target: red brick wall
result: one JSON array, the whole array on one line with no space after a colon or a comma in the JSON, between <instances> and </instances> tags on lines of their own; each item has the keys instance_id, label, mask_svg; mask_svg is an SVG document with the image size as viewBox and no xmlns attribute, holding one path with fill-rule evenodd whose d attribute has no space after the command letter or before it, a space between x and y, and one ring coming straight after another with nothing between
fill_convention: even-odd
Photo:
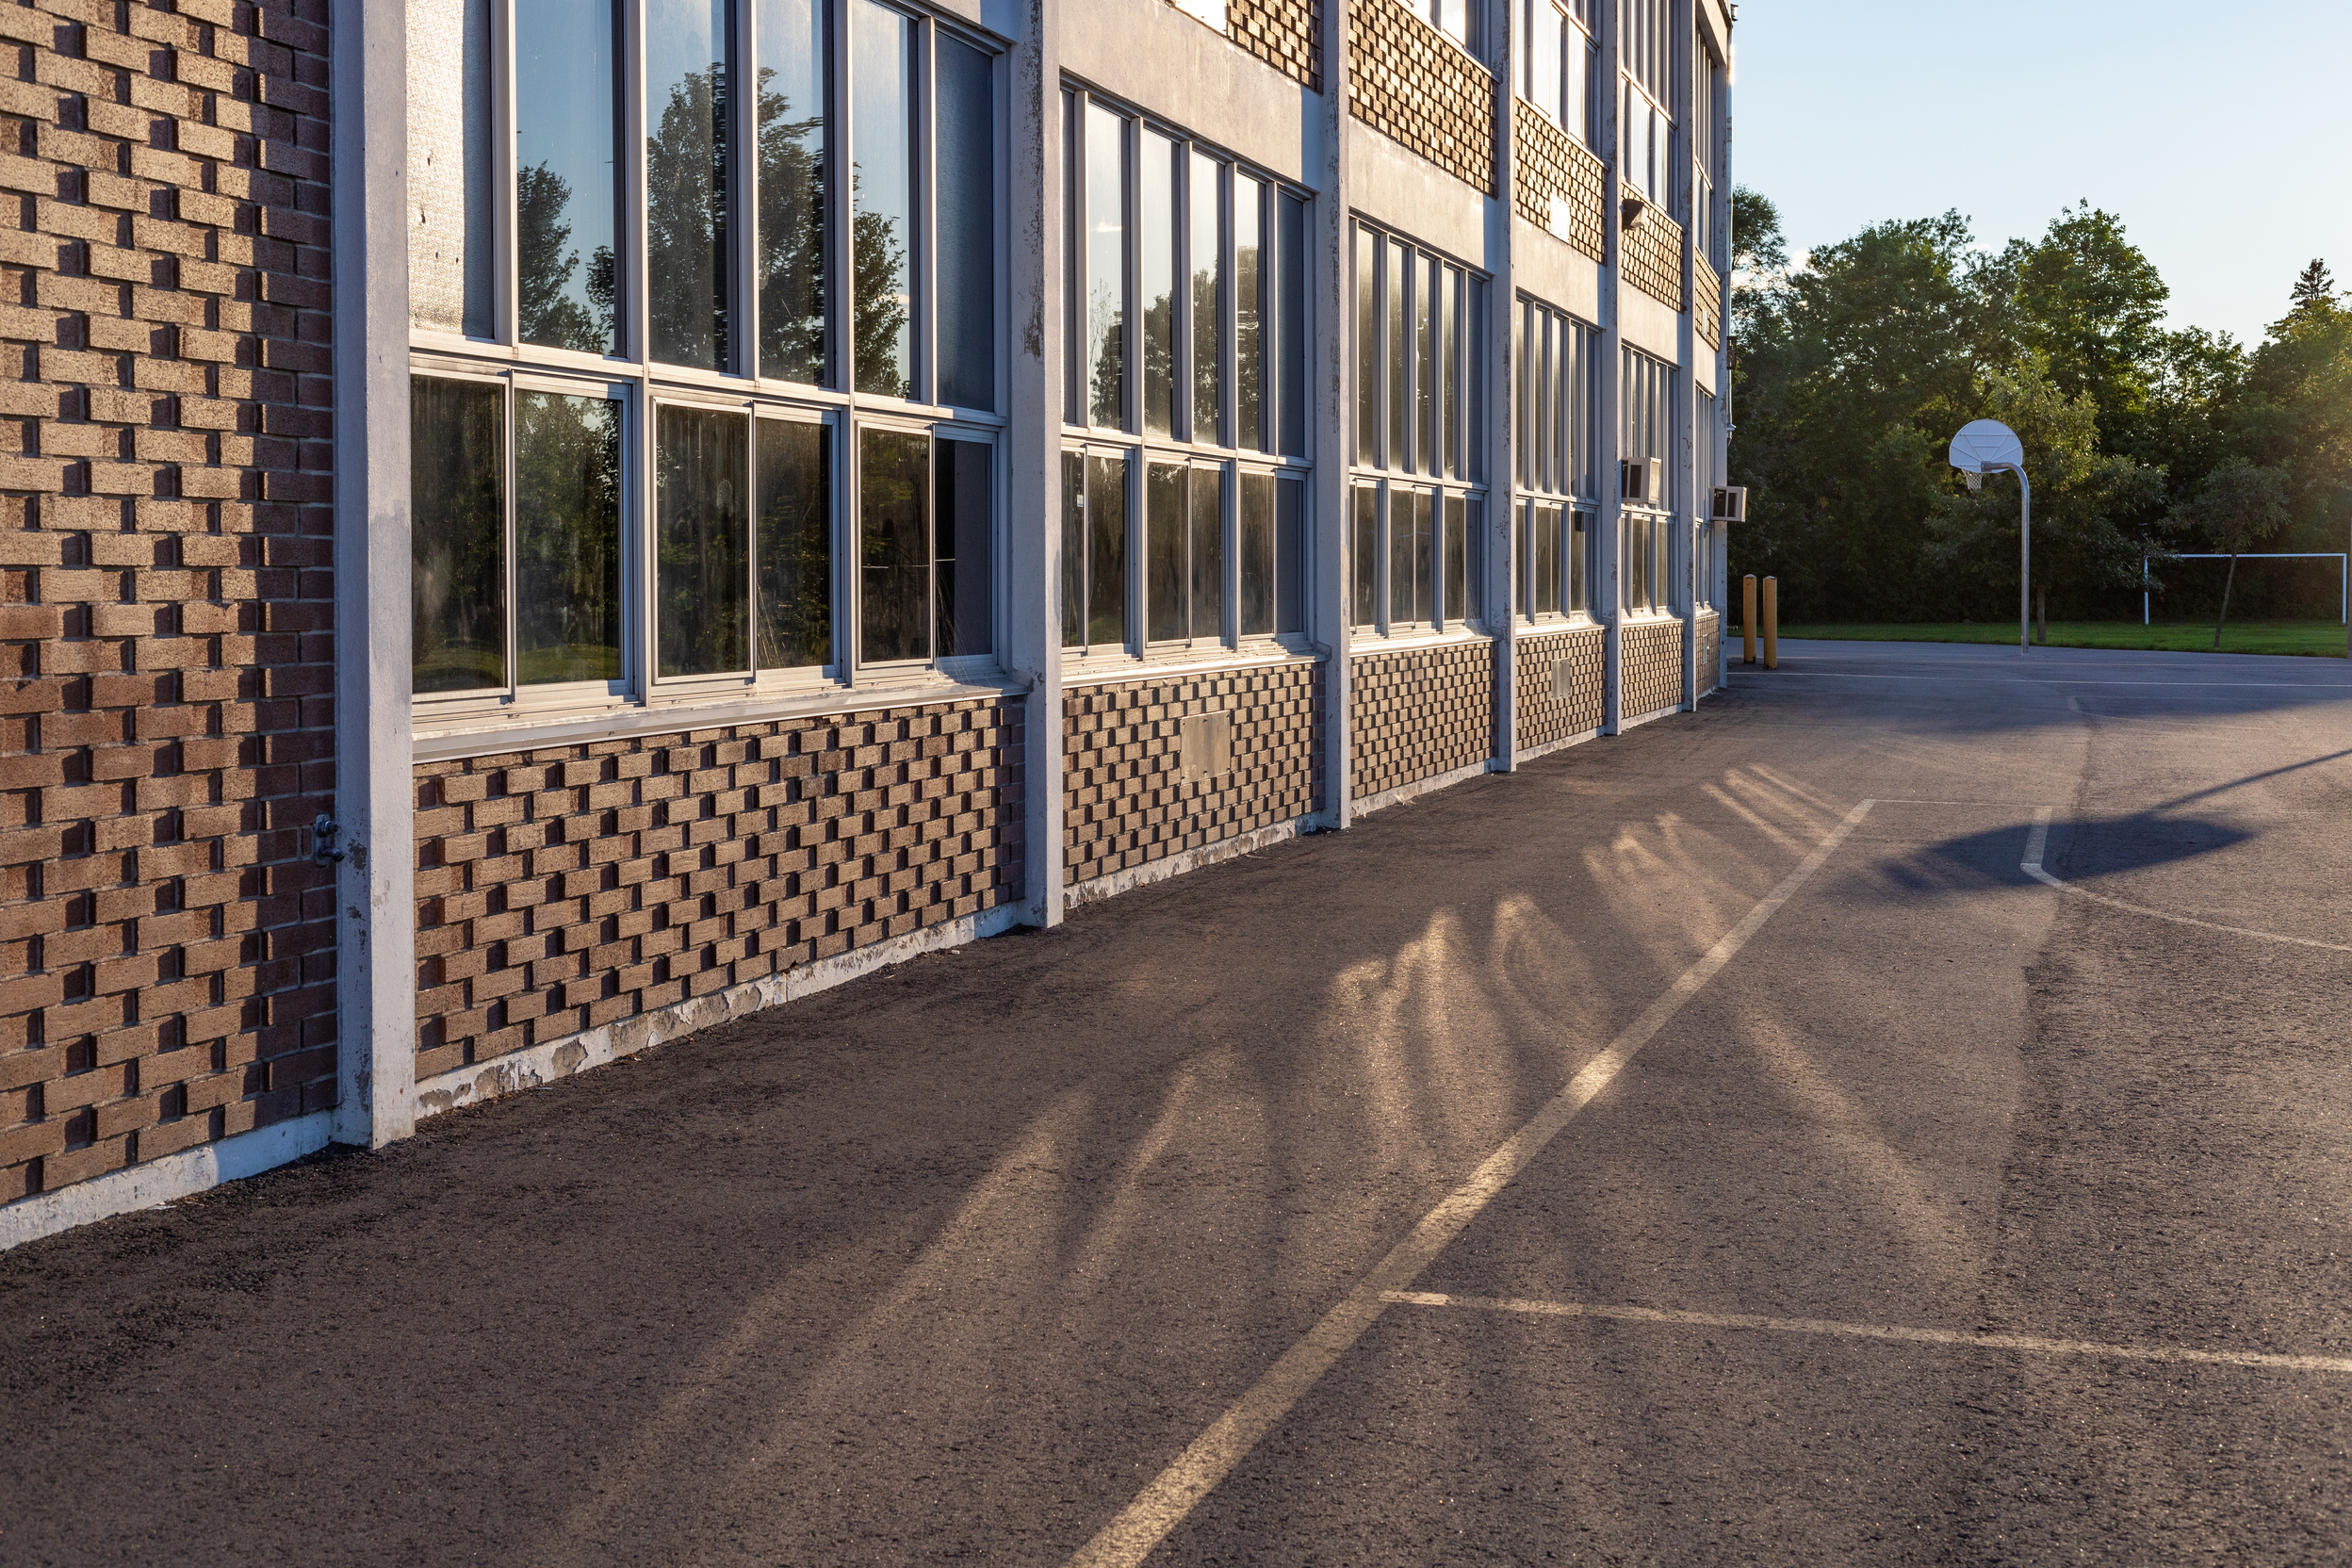
<instances>
[{"instance_id":1,"label":"red brick wall","mask_svg":"<svg viewBox=\"0 0 2352 1568\"><path fill-rule=\"evenodd\" d=\"M1358 801L1412 783L1485 762L1494 755L1494 658L1492 643L1483 640L1356 657L1352 662L1348 696L1351 788Z\"/></svg>"},{"instance_id":2,"label":"red brick wall","mask_svg":"<svg viewBox=\"0 0 2352 1568\"><path fill-rule=\"evenodd\" d=\"M571 744L416 766L419 1080L1011 902L1022 896L1021 698L1009 697Z\"/></svg>"},{"instance_id":3,"label":"red brick wall","mask_svg":"<svg viewBox=\"0 0 2352 1568\"><path fill-rule=\"evenodd\" d=\"M1064 701L1064 853L1068 880L1072 886L1310 814L1322 807L1322 662L1300 660L1280 664L1067 689ZM1180 782L1182 716L1218 710L1233 711L1233 772L1220 781Z\"/></svg>"},{"instance_id":4,"label":"red brick wall","mask_svg":"<svg viewBox=\"0 0 2352 1568\"><path fill-rule=\"evenodd\" d=\"M1516 643L1516 743L1522 751L1598 729L1605 716L1605 632L1599 626L1586 626L1557 633L1536 634L1523 630ZM1555 697L1555 668L1561 660L1572 660L1574 678L1566 698Z\"/></svg>"},{"instance_id":5,"label":"red brick wall","mask_svg":"<svg viewBox=\"0 0 2352 1568\"><path fill-rule=\"evenodd\" d=\"M0 8L0 1200L23 1197L332 1104L335 1086L332 885L308 860L307 823L332 803L326 0L46 1Z\"/></svg>"}]
</instances>

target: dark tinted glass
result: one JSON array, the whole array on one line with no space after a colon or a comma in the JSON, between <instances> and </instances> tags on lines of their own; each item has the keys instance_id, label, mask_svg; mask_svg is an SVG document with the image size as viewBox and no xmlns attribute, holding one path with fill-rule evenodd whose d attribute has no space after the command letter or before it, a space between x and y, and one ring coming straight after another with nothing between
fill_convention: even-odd
<instances>
[{"instance_id":1,"label":"dark tinted glass","mask_svg":"<svg viewBox=\"0 0 2352 1568\"><path fill-rule=\"evenodd\" d=\"M734 82L732 8L727 0L645 0L647 151L646 172L647 275L650 356L666 364L727 369L730 354L728 303L732 290L728 183Z\"/></svg>"},{"instance_id":2,"label":"dark tinted glass","mask_svg":"<svg viewBox=\"0 0 2352 1568\"><path fill-rule=\"evenodd\" d=\"M1567 610L1585 611L1590 609L1589 587L1591 535L1589 514L1576 512L1571 514L1568 561L1570 579Z\"/></svg>"},{"instance_id":3,"label":"dark tinted glass","mask_svg":"<svg viewBox=\"0 0 2352 1568\"><path fill-rule=\"evenodd\" d=\"M1469 574L1465 497L1451 494L1446 498L1443 551L1445 590L1442 612L1450 627L1461 627L1471 618L1468 597Z\"/></svg>"},{"instance_id":4,"label":"dark tinted glass","mask_svg":"<svg viewBox=\"0 0 2352 1568\"><path fill-rule=\"evenodd\" d=\"M825 206L829 116L826 90L827 8L816 0L756 0L760 369L764 376L809 384L825 380L827 359L827 238Z\"/></svg>"},{"instance_id":5,"label":"dark tinted glass","mask_svg":"<svg viewBox=\"0 0 2352 1568\"><path fill-rule=\"evenodd\" d=\"M1146 433L1168 437L1173 431L1176 378L1178 172L1182 151L1171 139L1148 129L1142 133L1138 190L1138 272L1141 294L1144 423Z\"/></svg>"},{"instance_id":6,"label":"dark tinted glass","mask_svg":"<svg viewBox=\"0 0 2352 1568\"><path fill-rule=\"evenodd\" d=\"M620 527L620 405L614 400L521 391L515 398L516 642L519 683L616 679L621 675Z\"/></svg>"},{"instance_id":7,"label":"dark tinted glass","mask_svg":"<svg viewBox=\"0 0 2352 1568\"><path fill-rule=\"evenodd\" d=\"M499 385L412 378L412 537L413 688L419 693L470 690L506 685L504 522L505 456L504 389Z\"/></svg>"},{"instance_id":8,"label":"dark tinted glass","mask_svg":"<svg viewBox=\"0 0 2352 1568\"><path fill-rule=\"evenodd\" d=\"M1305 580L1304 577L1306 485L1303 481L1284 476L1277 480L1275 516L1277 610L1276 629L1280 633L1303 632L1306 629Z\"/></svg>"},{"instance_id":9,"label":"dark tinted glass","mask_svg":"<svg viewBox=\"0 0 2352 1568\"><path fill-rule=\"evenodd\" d=\"M1379 446L1379 316L1376 292L1375 238L1370 230L1357 228L1354 262L1356 302L1356 338L1357 463L1365 466L1377 466Z\"/></svg>"},{"instance_id":10,"label":"dark tinted glass","mask_svg":"<svg viewBox=\"0 0 2352 1568\"><path fill-rule=\"evenodd\" d=\"M1560 611L1560 557L1561 516L1559 508L1537 506L1531 508L1532 529L1532 567L1534 579L1533 611L1540 614Z\"/></svg>"},{"instance_id":11,"label":"dark tinted glass","mask_svg":"<svg viewBox=\"0 0 2352 1568\"><path fill-rule=\"evenodd\" d=\"M620 166L616 34L613 0L514 0L514 40L516 204L517 329L525 343L592 352L615 352L617 170Z\"/></svg>"},{"instance_id":12,"label":"dark tinted glass","mask_svg":"<svg viewBox=\"0 0 2352 1568\"><path fill-rule=\"evenodd\" d=\"M1113 649L1127 641L1126 539L1127 535L1126 460L1120 457L1089 456L1087 496L1088 644Z\"/></svg>"},{"instance_id":13,"label":"dark tinted glass","mask_svg":"<svg viewBox=\"0 0 2352 1568\"><path fill-rule=\"evenodd\" d=\"M856 381L858 390L902 398L911 397L913 358L914 131L916 23L874 0L850 0L850 47Z\"/></svg>"},{"instance_id":14,"label":"dark tinted glass","mask_svg":"<svg viewBox=\"0 0 2352 1568\"><path fill-rule=\"evenodd\" d=\"M937 188L939 279L937 292L939 400L964 408L996 408L994 126L992 57L942 32L937 34Z\"/></svg>"},{"instance_id":15,"label":"dark tinted glass","mask_svg":"<svg viewBox=\"0 0 2352 1568\"><path fill-rule=\"evenodd\" d=\"M740 414L667 405L657 413L657 668L662 678L748 670L750 662L748 629L748 420Z\"/></svg>"},{"instance_id":16,"label":"dark tinted glass","mask_svg":"<svg viewBox=\"0 0 2352 1568\"><path fill-rule=\"evenodd\" d=\"M935 540L939 656L988 654L993 649L993 529L992 447L978 441L942 439L936 444Z\"/></svg>"},{"instance_id":17,"label":"dark tinted glass","mask_svg":"<svg viewBox=\"0 0 2352 1568\"><path fill-rule=\"evenodd\" d=\"M1243 636L1268 635L1276 629L1277 573L1275 477L1266 473L1247 473L1240 480L1238 534L1239 597L1236 630Z\"/></svg>"},{"instance_id":18,"label":"dark tinted glass","mask_svg":"<svg viewBox=\"0 0 2352 1568\"><path fill-rule=\"evenodd\" d=\"M1302 455L1307 447L1308 352L1308 207L1306 202L1285 194L1279 201L1281 222L1276 244L1282 288L1278 318L1281 341L1280 371L1278 381L1280 412L1278 449L1284 454Z\"/></svg>"},{"instance_id":19,"label":"dark tinted glass","mask_svg":"<svg viewBox=\"0 0 2352 1568\"><path fill-rule=\"evenodd\" d=\"M1379 611L1378 589L1379 555L1378 494L1375 486L1364 485L1353 488L1350 550L1352 570L1351 580L1351 620L1356 627L1375 626Z\"/></svg>"},{"instance_id":20,"label":"dark tinted glass","mask_svg":"<svg viewBox=\"0 0 2352 1568\"><path fill-rule=\"evenodd\" d=\"M931 658L930 438L923 433L868 429L860 434L859 533L861 662L869 663Z\"/></svg>"},{"instance_id":21,"label":"dark tinted glass","mask_svg":"<svg viewBox=\"0 0 2352 1568\"><path fill-rule=\"evenodd\" d=\"M1062 506L1061 569L1063 645L1067 646L1084 646L1086 630L1086 549L1085 460L1080 453L1065 452L1062 459Z\"/></svg>"},{"instance_id":22,"label":"dark tinted glass","mask_svg":"<svg viewBox=\"0 0 2352 1568\"><path fill-rule=\"evenodd\" d=\"M1223 612L1222 533L1222 469L1196 467L1189 474L1191 524L1189 547L1191 624L1190 636L1197 642L1214 642L1221 638Z\"/></svg>"},{"instance_id":23,"label":"dark tinted glass","mask_svg":"<svg viewBox=\"0 0 2352 1568\"><path fill-rule=\"evenodd\" d=\"M1233 182L1233 237L1235 304L1235 441L1239 447L1261 451L1266 446L1263 402L1266 342L1265 331L1265 269L1263 265L1262 214L1266 184L1236 172Z\"/></svg>"},{"instance_id":24,"label":"dark tinted glass","mask_svg":"<svg viewBox=\"0 0 2352 1568\"><path fill-rule=\"evenodd\" d=\"M760 665L770 668L820 666L833 663L829 432L820 424L762 418L756 425L756 497Z\"/></svg>"},{"instance_id":25,"label":"dark tinted glass","mask_svg":"<svg viewBox=\"0 0 2352 1568\"><path fill-rule=\"evenodd\" d=\"M1185 637L1188 630L1186 548L1189 522L1186 484L1187 470L1184 465L1153 463L1147 467L1145 586L1148 640L1162 641Z\"/></svg>"},{"instance_id":26,"label":"dark tinted glass","mask_svg":"<svg viewBox=\"0 0 2352 1568\"><path fill-rule=\"evenodd\" d=\"M1221 286L1220 163L1195 153L1189 166L1188 266L1190 280L1192 396L1192 440L1204 443L1217 442L1222 410L1220 392Z\"/></svg>"}]
</instances>

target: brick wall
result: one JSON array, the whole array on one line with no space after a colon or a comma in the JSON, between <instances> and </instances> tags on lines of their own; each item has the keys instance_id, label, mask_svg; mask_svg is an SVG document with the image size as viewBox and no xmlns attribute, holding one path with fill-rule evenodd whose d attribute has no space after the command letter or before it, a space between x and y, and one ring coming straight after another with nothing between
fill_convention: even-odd
<instances>
[{"instance_id":1,"label":"brick wall","mask_svg":"<svg viewBox=\"0 0 2352 1568\"><path fill-rule=\"evenodd\" d=\"M1622 676L1620 700L1623 719L1638 719L1664 709L1680 707L1683 697L1683 625L1678 619L1630 623L1625 628L1621 645Z\"/></svg>"},{"instance_id":2,"label":"brick wall","mask_svg":"<svg viewBox=\"0 0 2352 1568\"><path fill-rule=\"evenodd\" d=\"M1010 697L582 743L416 766L419 1080L1011 902L1021 896L1021 698Z\"/></svg>"},{"instance_id":3,"label":"brick wall","mask_svg":"<svg viewBox=\"0 0 2352 1568\"><path fill-rule=\"evenodd\" d=\"M1647 208L1639 227L1620 230L1623 279L1679 313L1686 308L1682 285L1682 227L1654 206ZM1625 195L1634 194L1626 187Z\"/></svg>"},{"instance_id":4,"label":"brick wall","mask_svg":"<svg viewBox=\"0 0 2352 1568\"><path fill-rule=\"evenodd\" d=\"M1701 612L1697 618L1699 641L1698 666L1698 688L1703 694L1715 689L1720 684L1723 624L1720 612L1710 610Z\"/></svg>"},{"instance_id":5,"label":"brick wall","mask_svg":"<svg viewBox=\"0 0 2352 1568\"><path fill-rule=\"evenodd\" d=\"M1064 851L1068 880L1072 886L1310 814L1322 808L1322 662L1303 661L1067 689L1064 701ZM1182 717L1221 710L1233 712L1233 773L1219 779L1188 783L1180 780Z\"/></svg>"},{"instance_id":6,"label":"brick wall","mask_svg":"<svg viewBox=\"0 0 2352 1568\"><path fill-rule=\"evenodd\" d=\"M1227 35L1240 47L1287 75L1318 92L1322 90L1320 43L1322 10L1321 0L1227 0Z\"/></svg>"},{"instance_id":7,"label":"brick wall","mask_svg":"<svg viewBox=\"0 0 2352 1568\"><path fill-rule=\"evenodd\" d=\"M1702 259L1694 263L1693 273L1696 284L1694 328L1699 337L1711 348L1720 348L1722 339L1722 313L1721 282L1711 266Z\"/></svg>"},{"instance_id":8,"label":"brick wall","mask_svg":"<svg viewBox=\"0 0 2352 1568\"><path fill-rule=\"evenodd\" d=\"M1533 634L1523 631L1516 643L1516 745L1521 751L1599 729L1605 715L1605 632L1601 627L1587 625L1558 633ZM1555 695L1555 668L1563 660L1571 661L1573 679L1565 697Z\"/></svg>"},{"instance_id":9,"label":"brick wall","mask_svg":"<svg viewBox=\"0 0 2352 1568\"><path fill-rule=\"evenodd\" d=\"M330 1105L335 1094L333 887L308 858L306 826L333 792L325 0L180 0L177 6L49 0L0 9L0 1200L18 1199Z\"/></svg>"},{"instance_id":10,"label":"brick wall","mask_svg":"<svg viewBox=\"0 0 2352 1568\"><path fill-rule=\"evenodd\" d=\"M1494 76L1444 34L1394 0L1356 0L1349 12L1349 106L1352 115L1483 193L1494 194Z\"/></svg>"},{"instance_id":11,"label":"brick wall","mask_svg":"<svg viewBox=\"0 0 2352 1568\"><path fill-rule=\"evenodd\" d=\"M1606 262L1606 221L1604 164L1593 153L1525 104L1513 106L1513 197L1515 211L1527 221L1544 228L1596 262Z\"/></svg>"},{"instance_id":12,"label":"brick wall","mask_svg":"<svg viewBox=\"0 0 2352 1568\"><path fill-rule=\"evenodd\" d=\"M1494 755L1494 662L1493 644L1483 640L1353 658L1348 694L1351 792L1358 801L1412 783L1485 762Z\"/></svg>"}]
</instances>

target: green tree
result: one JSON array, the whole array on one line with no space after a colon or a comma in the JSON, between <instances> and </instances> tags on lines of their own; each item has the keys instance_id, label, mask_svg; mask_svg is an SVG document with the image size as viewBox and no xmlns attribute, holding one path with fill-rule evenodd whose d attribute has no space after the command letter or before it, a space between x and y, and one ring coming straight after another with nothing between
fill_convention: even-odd
<instances>
[{"instance_id":1,"label":"green tree","mask_svg":"<svg viewBox=\"0 0 2352 1568\"><path fill-rule=\"evenodd\" d=\"M825 126L821 116L794 119L789 99L771 89L776 72L762 68L758 79L760 354L761 373L811 384L823 380L825 364Z\"/></svg>"},{"instance_id":2,"label":"green tree","mask_svg":"<svg viewBox=\"0 0 2352 1568\"><path fill-rule=\"evenodd\" d=\"M2286 475L2279 469L2256 466L2242 458L2233 458L2208 475L2180 510L2180 521L2202 531L2217 551L2230 557L2213 645L2219 648L2238 557L2276 535L2289 521Z\"/></svg>"},{"instance_id":3,"label":"green tree","mask_svg":"<svg viewBox=\"0 0 2352 1568\"><path fill-rule=\"evenodd\" d=\"M2152 382L2161 354L2164 314L2170 292L2153 263L2127 238L2119 219L2084 202L2060 213L2038 241L2013 240L1997 258L1982 266L1977 282L1994 314L1993 330L2005 342L2047 355L2050 375L2064 397L2091 396L2097 406L2100 432L2107 447L2150 460L2146 430Z\"/></svg>"},{"instance_id":4,"label":"green tree","mask_svg":"<svg viewBox=\"0 0 2352 1568\"><path fill-rule=\"evenodd\" d=\"M600 313L593 300L585 304L569 291L580 264L580 253L570 248L571 225L564 220L572 197L571 186L544 162L522 170L518 174L516 239L520 335L523 341L587 352L602 352L612 345L609 287Z\"/></svg>"}]
</instances>

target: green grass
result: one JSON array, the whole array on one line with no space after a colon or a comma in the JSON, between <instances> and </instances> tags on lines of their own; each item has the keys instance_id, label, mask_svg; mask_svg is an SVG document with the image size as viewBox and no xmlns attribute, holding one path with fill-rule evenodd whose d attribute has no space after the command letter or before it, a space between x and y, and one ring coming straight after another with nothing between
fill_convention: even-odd
<instances>
[{"instance_id":1,"label":"green grass","mask_svg":"<svg viewBox=\"0 0 2352 1568\"><path fill-rule=\"evenodd\" d=\"M2049 622L2048 645L2056 646L2177 651L2213 651L2214 630L2211 622L2195 623ZM2270 654L2344 658L2346 653L2346 629L2336 620L2232 622L2224 629L2220 651L2227 653ZM1998 623L1783 625L1780 634L1783 638L1960 643L2015 645L2018 637L2016 622ZM1737 640L1738 628L1730 628L1726 638Z\"/></svg>"}]
</instances>

